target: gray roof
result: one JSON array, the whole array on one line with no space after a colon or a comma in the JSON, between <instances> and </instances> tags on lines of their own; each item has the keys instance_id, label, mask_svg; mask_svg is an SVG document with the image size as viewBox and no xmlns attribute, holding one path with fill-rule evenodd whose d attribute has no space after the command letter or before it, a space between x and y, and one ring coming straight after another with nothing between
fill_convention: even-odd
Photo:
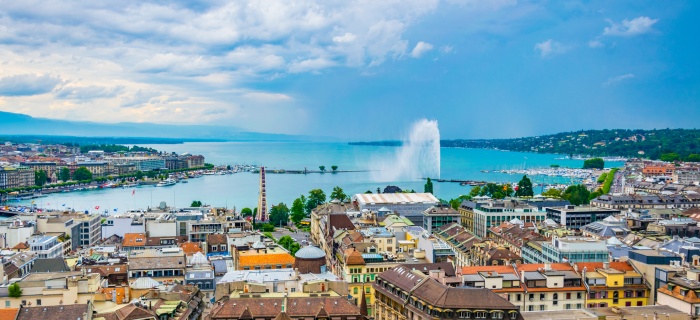
<instances>
[{"instance_id":1,"label":"gray roof","mask_svg":"<svg viewBox=\"0 0 700 320\"><path fill-rule=\"evenodd\" d=\"M55 272L59 272L70 271L70 270L65 261L62 257L57 257L55 258L50 258L36 259L30 273L38 273Z\"/></svg>"},{"instance_id":2,"label":"gray roof","mask_svg":"<svg viewBox=\"0 0 700 320\"><path fill-rule=\"evenodd\" d=\"M319 248L314 246L307 246L295 252L295 257L297 258L308 259L314 259L325 258L325 252Z\"/></svg>"}]
</instances>

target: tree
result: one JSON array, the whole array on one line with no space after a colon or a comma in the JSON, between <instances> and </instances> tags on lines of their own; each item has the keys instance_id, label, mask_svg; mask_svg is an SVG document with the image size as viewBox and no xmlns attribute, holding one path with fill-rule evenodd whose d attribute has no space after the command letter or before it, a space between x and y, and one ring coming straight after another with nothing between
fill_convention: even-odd
<instances>
[{"instance_id":1,"label":"tree","mask_svg":"<svg viewBox=\"0 0 700 320\"><path fill-rule=\"evenodd\" d=\"M303 194L299 198L295 199L293 203L290 212L291 210L291 220L296 224L300 223L306 216L304 209L304 205L306 201L306 199Z\"/></svg>"},{"instance_id":2,"label":"tree","mask_svg":"<svg viewBox=\"0 0 700 320\"><path fill-rule=\"evenodd\" d=\"M372 194L374 193L370 190L368 190L364 192L366 193L364 194Z\"/></svg>"},{"instance_id":3,"label":"tree","mask_svg":"<svg viewBox=\"0 0 700 320\"><path fill-rule=\"evenodd\" d=\"M458 198L452 199L449 202L450 206L456 210L457 209L458 209L462 202L471 199L471 196L465 195L460 195Z\"/></svg>"},{"instance_id":4,"label":"tree","mask_svg":"<svg viewBox=\"0 0 700 320\"><path fill-rule=\"evenodd\" d=\"M381 193L381 191L380 187L377 187L376 193L379 194Z\"/></svg>"},{"instance_id":5,"label":"tree","mask_svg":"<svg viewBox=\"0 0 700 320\"><path fill-rule=\"evenodd\" d=\"M679 161L680 159L680 158L679 154L671 152L672 153L665 153L660 156L660 160L662 161L671 162Z\"/></svg>"},{"instance_id":6,"label":"tree","mask_svg":"<svg viewBox=\"0 0 700 320\"><path fill-rule=\"evenodd\" d=\"M481 187L479 186L473 186L470 191L469 196L473 198L474 197L479 196L481 191Z\"/></svg>"},{"instance_id":7,"label":"tree","mask_svg":"<svg viewBox=\"0 0 700 320\"><path fill-rule=\"evenodd\" d=\"M47 183L48 177L47 172L44 170L38 170L40 171L35 171L35 185L38 186L42 186Z\"/></svg>"},{"instance_id":8,"label":"tree","mask_svg":"<svg viewBox=\"0 0 700 320\"><path fill-rule=\"evenodd\" d=\"M299 249L300 251L300 244L296 242L295 242L291 244L289 250L291 255L294 256Z\"/></svg>"},{"instance_id":9,"label":"tree","mask_svg":"<svg viewBox=\"0 0 700 320\"><path fill-rule=\"evenodd\" d=\"M135 174L135 178L138 180L142 180L144 176L144 173L142 171L138 170Z\"/></svg>"},{"instance_id":10,"label":"tree","mask_svg":"<svg viewBox=\"0 0 700 320\"><path fill-rule=\"evenodd\" d=\"M347 197L348 196L344 193L343 189L338 186L337 186L335 187L334 187L332 192L330 196L330 199L336 199L340 201L344 201Z\"/></svg>"},{"instance_id":11,"label":"tree","mask_svg":"<svg viewBox=\"0 0 700 320\"><path fill-rule=\"evenodd\" d=\"M562 197L562 193L561 190L555 188L551 188L541 194L546 197L556 198L560 198Z\"/></svg>"},{"instance_id":12,"label":"tree","mask_svg":"<svg viewBox=\"0 0 700 320\"><path fill-rule=\"evenodd\" d=\"M200 207L202 206L202 202L198 200L194 200L194 202L193 200L190 206L193 207Z\"/></svg>"},{"instance_id":13,"label":"tree","mask_svg":"<svg viewBox=\"0 0 700 320\"><path fill-rule=\"evenodd\" d=\"M71 176L70 171L67 167L64 167L60 169L59 175L59 179L64 182L65 182L69 181Z\"/></svg>"},{"instance_id":14,"label":"tree","mask_svg":"<svg viewBox=\"0 0 700 320\"><path fill-rule=\"evenodd\" d=\"M277 204L279 205L273 205L270 211L269 218L270 223L275 226L286 226L289 219L289 209L286 204L282 203Z\"/></svg>"},{"instance_id":15,"label":"tree","mask_svg":"<svg viewBox=\"0 0 700 320\"><path fill-rule=\"evenodd\" d=\"M562 195L562 197L570 202L571 204L576 205L588 204L590 200L589 201L590 191L583 185L574 185L567 188Z\"/></svg>"},{"instance_id":16,"label":"tree","mask_svg":"<svg viewBox=\"0 0 700 320\"><path fill-rule=\"evenodd\" d=\"M243 217L252 216L253 214L253 210L247 207L246 207L241 210L241 214Z\"/></svg>"},{"instance_id":17,"label":"tree","mask_svg":"<svg viewBox=\"0 0 700 320\"><path fill-rule=\"evenodd\" d=\"M591 158L584 161L583 168L584 169L603 169L604 167L604 160L601 158Z\"/></svg>"},{"instance_id":18,"label":"tree","mask_svg":"<svg viewBox=\"0 0 700 320\"><path fill-rule=\"evenodd\" d=\"M9 297L16 298L21 297L22 293L22 289L20 287L18 283L14 283L9 286L8 287L8 291Z\"/></svg>"},{"instance_id":19,"label":"tree","mask_svg":"<svg viewBox=\"0 0 700 320\"><path fill-rule=\"evenodd\" d=\"M427 181L424 186L424 192L427 193L433 193L433 186L432 182L430 178L427 178Z\"/></svg>"},{"instance_id":20,"label":"tree","mask_svg":"<svg viewBox=\"0 0 700 320\"><path fill-rule=\"evenodd\" d=\"M73 176L73 180L80 181L92 180L93 179L93 175L92 174L86 167L82 166L75 170Z\"/></svg>"},{"instance_id":21,"label":"tree","mask_svg":"<svg viewBox=\"0 0 700 320\"><path fill-rule=\"evenodd\" d=\"M516 191L516 196L523 197L530 197L534 196L534 193L532 183L530 179L525 175L524 175L522 179L518 182L518 188Z\"/></svg>"},{"instance_id":22,"label":"tree","mask_svg":"<svg viewBox=\"0 0 700 320\"><path fill-rule=\"evenodd\" d=\"M686 159L685 161L690 162L700 162L700 154L690 154Z\"/></svg>"},{"instance_id":23,"label":"tree","mask_svg":"<svg viewBox=\"0 0 700 320\"><path fill-rule=\"evenodd\" d=\"M605 181L608 174L607 172L603 172L599 177L597 180L597 184L598 182L599 184L604 182Z\"/></svg>"},{"instance_id":24,"label":"tree","mask_svg":"<svg viewBox=\"0 0 700 320\"><path fill-rule=\"evenodd\" d=\"M322 166L319 166L320 171L325 172L325 166L321 165Z\"/></svg>"},{"instance_id":25,"label":"tree","mask_svg":"<svg viewBox=\"0 0 700 320\"><path fill-rule=\"evenodd\" d=\"M337 171L338 167L337 165L332 165L331 168L334 173Z\"/></svg>"},{"instance_id":26,"label":"tree","mask_svg":"<svg viewBox=\"0 0 700 320\"><path fill-rule=\"evenodd\" d=\"M295 242L290 236L286 235L282 237L276 242L279 244L279 245L288 250L289 250L290 246Z\"/></svg>"},{"instance_id":27,"label":"tree","mask_svg":"<svg viewBox=\"0 0 700 320\"><path fill-rule=\"evenodd\" d=\"M307 198L306 205L306 214L310 214L312 210L316 208L317 206L322 204L326 202L326 196L322 189L314 189L310 191L309 192L309 197Z\"/></svg>"}]
</instances>

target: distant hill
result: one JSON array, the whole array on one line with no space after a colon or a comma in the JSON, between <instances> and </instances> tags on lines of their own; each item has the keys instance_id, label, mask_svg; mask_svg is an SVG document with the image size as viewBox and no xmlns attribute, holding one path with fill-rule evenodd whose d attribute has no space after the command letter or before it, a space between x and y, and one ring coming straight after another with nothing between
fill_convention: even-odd
<instances>
[{"instance_id":1,"label":"distant hill","mask_svg":"<svg viewBox=\"0 0 700 320\"><path fill-rule=\"evenodd\" d=\"M243 131L235 127L200 125L165 125L149 123L116 123L112 124L91 122L58 120L42 118L35 118L27 115L0 111L0 135L7 136L63 136L86 137L140 137L178 139L191 139L203 141L287 141L310 140L310 137L279 134L248 132Z\"/></svg>"},{"instance_id":2,"label":"distant hill","mask_svg":"<svg viewBox=\"0 0 700 320\"><path fill-rule=\"evenodd\" d=\"M692 154L700 154L700 130L696 129L630 130L626 129L608 129L604 130L590 130L560 133L540 136L506 139L473 139L441 140L441 147L454 147L507 150L511 151L564 154L569 155L634 157L658 159L665 153L677 153L683 160ZM370 145L391 146L402 145L397 141L379 141L375 142L353 142L350 144L363 145Z\"/></svg>"}]
</instances>

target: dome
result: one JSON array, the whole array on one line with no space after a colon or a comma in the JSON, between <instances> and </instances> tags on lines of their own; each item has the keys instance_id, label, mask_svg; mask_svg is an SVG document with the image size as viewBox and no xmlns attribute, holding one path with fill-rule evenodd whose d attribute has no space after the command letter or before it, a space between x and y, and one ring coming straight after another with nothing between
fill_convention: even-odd
<instances>
[{"instance_id":1,"label":"dome","mask_svg":"<svg viewBox=\"0 0 700 320\"><path fill-rule=\"evenodd\" d=\"M307 259L316 259L325 258L325 252L319 248L314 246L307 246L297 251L295 255L296 258Z\"/></svg>"}]
</instances>

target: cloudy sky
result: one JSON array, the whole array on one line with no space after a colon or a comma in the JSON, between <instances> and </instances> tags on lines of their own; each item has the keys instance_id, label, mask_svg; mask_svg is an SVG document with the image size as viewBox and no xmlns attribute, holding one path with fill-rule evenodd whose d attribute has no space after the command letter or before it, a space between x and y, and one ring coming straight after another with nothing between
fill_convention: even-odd
<instances>
[{"instance_id":1,"label":"cloudy sky","mask_svg":"<svg viewBox=\"0 0 700 320\"><path fill-rule=\"evenodd\" d=\"M700 1L594 1L450 0L378 0L96 1L0 1L0 110L48 118L105 122L140 122L229 125L252 131L332 136L350 139L380 139L400 137L411 123L422 118L437 119L443 138L515 137L581 129L697 127L700 119Z\"/></svg>"}]
</instances>

